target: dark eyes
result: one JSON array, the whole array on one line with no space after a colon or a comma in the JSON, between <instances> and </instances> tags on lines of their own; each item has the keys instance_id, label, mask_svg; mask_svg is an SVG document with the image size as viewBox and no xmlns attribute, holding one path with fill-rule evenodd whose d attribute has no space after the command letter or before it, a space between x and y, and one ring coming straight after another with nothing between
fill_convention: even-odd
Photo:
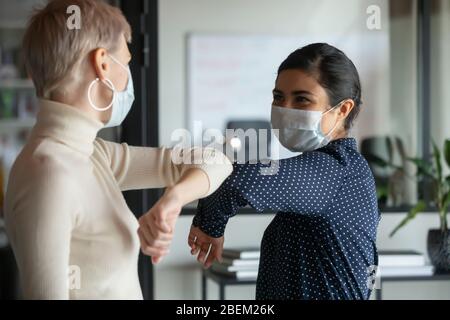
<instances>
[{"instance_id":1,"label":"dark eyes","mask_svg":"<svg viewBox=\"0 0 450 320\"><path fill-rule=\"evenodd\" d=\"M294 100L298 103L309 103L312 101L307 98L303 97L302 97L298 97Z\"/></svg>"},{"instance_id":2,"label":"dark eyes","mask_svg":"<svg viewBox=\"0 0 450 320\"><path fill-rule=\"evenodd\" d=\"M295 99L295 103L306 103L310 102L310 100L302 96L297 96ZM283 99L283 96L279 94L274 94L273 97L274 101L279 101Z\"/></svg>"},{"instance_id":3,"label":"dark eyes","mask_svg":"<svg viewBox=\"0 0 450 320\"><path fill-rule=\"evenodd\" d=\"M273 97L274 100L278 101L282 99L283 97L283 96L278 94L274 94Z\"/></svg>"}]
</instances>

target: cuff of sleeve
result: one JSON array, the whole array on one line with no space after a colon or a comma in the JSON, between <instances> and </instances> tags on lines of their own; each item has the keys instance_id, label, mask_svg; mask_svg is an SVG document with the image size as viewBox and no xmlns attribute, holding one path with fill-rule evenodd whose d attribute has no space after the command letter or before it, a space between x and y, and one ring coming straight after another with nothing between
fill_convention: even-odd
<instances>
[{"instance_id":1,"label":"cuff of sleeve","mask_svg":"<svg viewBox=\"0 0 450 320\"><path fill-rule=\"evenodd\" d=\"M199 227L202 231L211 237L215 238L219 238L223 236L224 236L226 225L226 223L217 223L219 224L211 225L207 225L201 224Z\"/></svg>"},{"instance_id":2,"label":"cuff of sleeve","mask_svg":"<svg viewBox=\"0 0 450 320\"><path fill-rule=\"evenodd\" d=\"M195 228L196 227L200 228L201 224L201 219L200 214L196 214L193 219L192 224Z\"/></svg>"},{"instance_id":3,"label":"cuff of sleeve","mask_svg":"<svg viewBox=\"0 0 450 320\"><path fill-rule=\"evenodd\" d=\"M199 201L198 210L196 215L194 216L192 224L193 226L198 228L209 236L211 237L218 238L223 236L225 231L226 226L228 221L228 218L221 216L209 215L205 217L205 213L202 210L202 201Z\"/></svg>"}]
</instances>

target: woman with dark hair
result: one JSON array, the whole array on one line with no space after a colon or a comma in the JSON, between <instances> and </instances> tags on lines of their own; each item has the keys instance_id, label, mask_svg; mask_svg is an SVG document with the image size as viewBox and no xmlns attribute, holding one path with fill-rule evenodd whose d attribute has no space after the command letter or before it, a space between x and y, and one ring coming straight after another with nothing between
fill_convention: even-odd
<instances>
[{"instance_id":1,"label":"woman with dark hair","mask_svg":"<svg viewBox=\"0 0 450 320\"><path fill-rule=\"evenodd\" d=\"M208 268L215 259L221 260L224 230L229 218L235 215L239 207L249 205L258 211L273 210L278 212L263 235L256 293L256 299L368 299L371 292L369 280L377 263L376 237L379 217L374 179L365 159L357 150L355 139L348 137L349 131L361 108L361 87L358 73L353 63L343 52L332 46L324 43L316 43L301 48L289 55L279 68L274 90L271 117L272 128L279 130L278 139L284 147L301 154L291 158L279 160L279 166L273 174L261 173L265 165L259 162L255 164L234 164L234 170L218 190L208 197L200 200L188 241L193 255L198 255L197 259Z\"/></svg>"}]
</instances>

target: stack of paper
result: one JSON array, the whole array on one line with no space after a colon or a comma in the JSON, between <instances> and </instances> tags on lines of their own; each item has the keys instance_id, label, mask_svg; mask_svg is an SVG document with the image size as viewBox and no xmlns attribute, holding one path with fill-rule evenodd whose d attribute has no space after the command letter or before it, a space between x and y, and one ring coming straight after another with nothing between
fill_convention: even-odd
<instances>
[{"instance_id":1,"label":"stack of paper","mask_svg":"<svg viewBox=\"0 0 450 320\"><path fill-rule=\"evenodd\" d=\"M213 271L238 279L256 279L258 272L259 260L260 252L259 248L238 248L234 249L224 249L223 253L222 255L223 259L222 263L216 262L213 263L212 268Z\"/></svg>"}]
</instances>

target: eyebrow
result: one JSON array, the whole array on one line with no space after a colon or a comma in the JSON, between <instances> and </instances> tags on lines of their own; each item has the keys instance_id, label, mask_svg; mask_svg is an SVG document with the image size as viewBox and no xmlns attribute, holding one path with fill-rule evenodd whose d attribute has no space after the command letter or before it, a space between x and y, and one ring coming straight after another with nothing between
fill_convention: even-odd
<instances>
[{"instance_id":1,"label":"eyebrow","mask_svg":"<svg viewBox=\"0 0 450 320\"><path fill-rule=\"evenodd\" d=\"M293 91L292 90L291 95L303 95L301 94L306 95L315 96L314 94L306 90L295 90L297 91ZM282 94L284 93L280 90L275 88L273 91L273 93L277 93Z\"/></svg>"}]
</instances>

